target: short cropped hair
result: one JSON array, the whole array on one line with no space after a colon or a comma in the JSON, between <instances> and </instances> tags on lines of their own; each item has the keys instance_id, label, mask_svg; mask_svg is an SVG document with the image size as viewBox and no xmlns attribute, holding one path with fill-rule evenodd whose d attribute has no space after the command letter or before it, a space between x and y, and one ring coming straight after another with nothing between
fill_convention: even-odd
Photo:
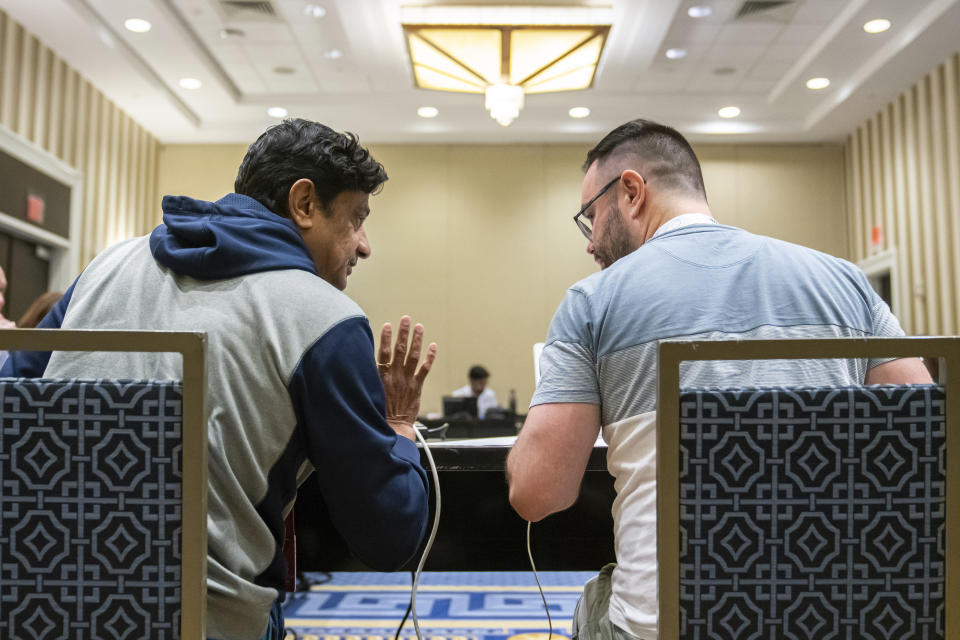
<instances>
[{"instance_id":1,"label":"short cropped hair","mask_svg":"<svg viewBox=\"0 0 960 640\"><path fill-rule=\"evenodd\" d=\"M479 365L475 365L470 368L469 373L469 379L474 380L485 379L489 377L489 373L484 367Z\"/></svg>"},{"instance_id":2,"label":"short cropped hair","mask_svg":"<svg viewBox=\"0 0 960 640\"><path fill-rule=\"evenodd\" d=\"M676 130L668 126L644 119L636 119L620 126L609 133L588 153L583 168L585 172L595 161L602 165L610 158L631 155L639 159L645 179L657 181L667 189L706 198L701 167L694 151L686 139Z\"/></svg>"},{"instance_id":3,"label":"short cropped hair","mask_svg":"<svg viewBox=\"0 0 960 640\"><path fill-rule=\"evenodd\" d=\"M388 178L384 169L359 142L353 133L339 133L322 124L302 119L289 119L267 129L249 148L239 168L233 191L253 198L278 215L289 218L288 197L292 185L299 179L307 178L312 181L320 203L325 207L342 191L356 191L372 194L377 192Z\"/></svg>"}]
</instances>

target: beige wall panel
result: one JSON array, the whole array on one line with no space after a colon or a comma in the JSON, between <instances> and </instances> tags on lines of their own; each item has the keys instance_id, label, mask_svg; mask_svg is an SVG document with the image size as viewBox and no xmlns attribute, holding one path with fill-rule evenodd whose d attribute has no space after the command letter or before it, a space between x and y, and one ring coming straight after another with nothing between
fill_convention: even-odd
<instances>
[{"instance_id":1,"label":"beige wall panel","mask_svg":"<svg viewBox=\"0 0 960 640\"><path fill-rule=\"evenodd\" d=\"M935 261L938 284L936 294L940 332L947 332L951 324L951 288L956 288L956 282L951 279L951 266L948 261L951 251L948 243L951 237L947 185L948 180L946 151L944 143L945 125L944 116L943 74L945 66L941 65L930 77L931 137L931 178L933 189L933 227L935 235Z\"/></svg>"},{"instance_id":2,"label":"beige wall panel","mask_svg":"<svg viewBox=\"0 0 960 640\"><path fill-rule=\"evenodd\" d=\"M17 102L15 123L15 131L25 138L30 139L33 117L32 102L36 77L36 56L38 42L33 36L24 31L23 35L20 41L20 63L19 84L17 88Z\"/></svg>"},{"instance_id":3,"label":"beige wall panel","mask_svg":"<svg viewBox=\"0 0 960 640\"><path fill-rule=\"evenodd\" d=\"M847 185L845 197L846 205L847 247L847 255L850 259L854 259L856 254L854 230L859 219L859 201L858 190L852 187L853 183L860 184L853 178L856 166L856 147L853 142L853 133L846 138L845 157L845 173L847 177Z\"/></svg>"},{"instance_id":4,"label":"beige wall panel","mask_svg":"<svg viewBox=\"0 0 960 640\"><path fill-rule=\"evenodd\" d=\"M860 175L863 181L861 192L863 217L859 230L859 241L857 245L857 257L860 261L870 253L870 241L874 218L873 175L871 164L870 135L870 123L868 122L861 128L860 137Z\"/></svg>"},{"instance_id":5,"label":"beige wall panel","mask_svg":"<svg viewBox=\"0 0 960 640\"><path fill-rule=\"evenodd\" d=\"M121 120L119 111L112 103L108 103L107 116L107 125L110 131L109 144L106 151L107 180L104 195L104 209L106 217L103 233L100 237L104 239L107 246L119 240L117 236L118 220L118 212L119 168L122 152L121 137L122 133Z\"/></svg>"},{"instance_id":6,"label":"beige wall panel","mask_svg":"<svg viewBox=\"0 0 960 640\"><path fill-rule=\"evenodd\" d=\"M65 65L60 58L51 54L49 84L49 106L46 116L46 128L43 146L56 156L62 159L62 147L61 130L64 119L63 96L66 84L64 75Z\"/></svg>"},{"instance_id":7,"label":"beige wall panel","mask_svg":"<svg viewBox=\"0 0 960 640\"><path fill-rule=\"evenodd\" d=\"M130 210L128 200L128 194L132 180L130 174L131 154L131 129L132 121L120 112L120 149L117 166L117 184L116 225L112 242L135 236L134 225L128 223L128 214Z\"/></svg>"},{"instance_id":8,"label":"beige wall panel","mask_svg":"<svg viewBox=\"0 0 960 640\"><path fill-rule=\"evenodd\" d=\"M112 131L110 114L111 105L107 99L98 94L97 99L98 106L97 113L99 140L97 140L96 173L95 199L93 213L91 220L95 235L89 248L89 258L92 259L106 243L101 240L106 237L107 227L109 219L108 200L108 188L110 172L109 157L112 141Z\"/></svg>"},{"instance_id":9,"label":"beige wall panel","mask_svg":"<svg viewBox=\"0 0 960 640\"><path fill-rule=\"evenodd\" d=\"M880 114L880 127L881 155L877 162L882 172L883 198L883 218L882 227L884 235L884 249L889 249L896 246L899 238L895 220L895 185L893 177L893 150L892 117L892 106L888 105Z\"/></svg>"},{"instance_id":10,"label":"beige wall panel","mask_svg":"<svg viewBox=\"0 0 960 640\"><path fill-rule=\"evenodd\" d=\"M903 101L902 97L891 103L892 147L891 165L894 175L895 197L895 223L897 230L897 243L894 247L897 251L897 275L901 294L900 298L908 306L904 309L893 309L897 313L906 334L916 333L912 311L913 290L912 285L913 279L911 261L905 258L911 244L907 220L908 214L906 185L905 140L903 112ZM848 191L852 190L853 186L848 186Z\"/></svg>"},{"instance_id":11,"label":"beige wall panel","mask_svg":"<svg viewBox=\"0 0 960 640\"><path fill-rule=\"evenodd\" d=\"M927 284L925 280L919 187L917 172L918 156L916 114L916 86L904 98L904 113L905 149L908 202L907 216L909 225L910 244L905 251L910 260L912 279L911 283L913 324L915 332L919 334L929 334L926 315L925 294Z\"/></svg>"},{"instance_id":12,"label":"beige wall panel","mask_svg":"<svg viewBox=\"0 0 960 640\"><path fill-rule=\"evenodd\" d=\"M884 224L886 213L883 189L884 189L882 163L881 159L882 147L881 117L878 113L871 121L869 126L870 138L870 168L872 187L871 199L874 205L868 237L868 247L870 251L885 250L886 246L886 236L888 232ZM874 245L873 228L880 228L879 243Z\"/></svg>"},{"instance_id":13,"label":"beige wall panel","mask_svg":"<svg viewBox=\"0 0 960 640\"><path fill-rule=\"evenodd\" d=\"M738 154L735 146L727 145L702 145L694 148L700 160L708 202L711 212L720 223L736 226L743 226L738 214L739 193L738 168Z\"/></svg>"},{"instance_id":14,"label":"beige wall panel","mask_svg":"<svg viewBox=\"0 0 960 640\"><path fill-rule=\"evenodd\" d=\"M188 195L199 199L213 201L232 191L238 168L247 150L247 145L161 145L158 158L158 187L162 195ZM159 201L154 205L159 211Z\"/></svg>"},{"instance_id":15,"label":"beige wall panel","mask_svg":"<svg viewBox=\"0 0 960 640\"><path fill-rule=\"evenodd\" d=\"M846 252L842 173L843 169L842 148L834 146L826 147L796 145L742 148L737 150L735 224L753 232L789 240L833 255L844 256ZM836 230L825 234L824 229Z\"/></svg>"},{"instance_id":16,"label":"beige wall panel","mask_svg":"<svg viewBox=\"0 0 960 640\"><path fill-rule=\"evenodd\" d=\"M21 52L20 41L24 34L22 28L5 14L2 14L4 22L3 29L4 34L2 52L3 58L1 68L3 73L0 83L0 122L12 130L16 129L15 116L18 103L18 97L20 69L20 56Z\"/></svg>"},{"instance_id":17,"label":"beige wall panel","mask_svg":"<svg viewBox=\"0 0 960 640\"><path fill-rule=\"evenodd\" d=\"M897 313L909 333L955 335L960 333L960 109L960 54L954 54L944 63L919 80L883 110L880 116L860 127L847 141L847 152L853 155L863 152L864 146L858 131L880 122L881 153L871 161L882 164L878 175L882 176L883 201L855 208L851 229L858 230L881 215L885 225L895 229L889 245L897 251L898 281L906 307ZM857 172L857 163L853 163L847 190L848 201L856 202L859 195L873 189L870 176Z\"/></svg>"},{"instance_id":18,"label":"beige wall panel","mask_svg":"<svg viewBox=\"0 0 960 640\"><path fill-rule=\"evenodd\" d=\"M920 221L922 232L923 259L927 329L927 334L936 335L940 333L938 306L939 275L936 270L935 205L933 194L933 179L931 173L934 162L932 156L930 122L931 114L929 99L930 75L921 81L917 91L917 132L918 170L920 205Z\"/></svg>"},{"instance_id":19,"label":"beige wall panel","mask_svg":"<svg viewBox=\"0 0 960 640\"><path fill-rule=\"evenodd\" d=\"M148 151L146 160L148 169L147 174L147 180L150 188L145 189L149 196L145 206L148 223L146 227L143 231L146 232L158 225L162 220L161 197L163 194L158 187L158 172L159 152L160 146L156 139L150 136L148 142Z\"/></svg>"},{"instance_id":20,"label":"beige wall panel","mask_svg":"<svg viewBox=\"0 0 960 640\"><path fill-rule=\"evenodd\" d=\"M948 204L948 214L952 225L951 229L950 254L948 258L951 268L949 281L954 288L951 323L951 333L956 334L960 333L960 294L955 292L960 285L960 54L952 56L946 65L945 90L945 142L947 150L947 184L949 192Z\"/></svg>"},{"instance_id":21,"label":"beige wall panel","mask_svg":"<svg viewBox=\"0 0 960 640\"><path fill-rule=\"evenodd\" d=\"M51 52L46 48L38 44L36 56L35 81L33 102L31 106L33 120L30 135L30 140L45 149L50 149L46 142L47 125L46 121L49 116L50 109L49 98L50 80L50 64Z\"/></svg>"},{"instance_id":22,"label":"beige wall panel","mask_svg":"<svg viewBox=\"0 0 960 640\"><path fill-rule=\"evenodd\" d=\"M78 74L63 62L64 83L62 97L62 123L60 131L61 140L59 150L59 157L69 164L76 166L77 160L77 137L76 132L83 120L80 111L82 107L79 92Z\"/></svg>"}]
</instances>

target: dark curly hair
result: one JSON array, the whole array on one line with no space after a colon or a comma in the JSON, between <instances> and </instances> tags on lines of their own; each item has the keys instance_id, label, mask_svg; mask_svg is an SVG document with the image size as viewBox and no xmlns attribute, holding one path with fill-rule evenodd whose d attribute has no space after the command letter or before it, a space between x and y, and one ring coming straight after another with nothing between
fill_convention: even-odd
<instances>
[{"instance_id":1,"label":"dark curly hair","mask_svg":"<svg viewBox=\"0 0 960 640\"><path fill-rule=\"evenodd\" d=\"M272 211L284 217L289 217L288 196L291 187L298 179L307 178L313 182L320 203L325 207L340 193L346 191L359 191L370 194L378 192L388 177L382 165L373 158L367 149L360 145L357 136L351 133L339 133L321 124L303 119L289 119L267 129L249 148L239 168L234 187L234 192L254 198Z\"/></svg>"}]
</instances>

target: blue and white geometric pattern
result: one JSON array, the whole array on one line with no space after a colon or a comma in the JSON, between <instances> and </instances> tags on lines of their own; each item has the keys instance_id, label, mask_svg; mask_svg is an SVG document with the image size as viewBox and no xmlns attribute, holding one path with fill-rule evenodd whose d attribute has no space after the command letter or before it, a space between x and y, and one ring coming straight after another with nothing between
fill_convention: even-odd
<instances>
[{"instance_id":1,"label":"blue and white geometric pattern","mask_svg":"<svg viewBox=\"0 0 960 640\"><path fill-rule=\"evenodd\" d=\"M680 411L680 637L693 640L722 639L931 640L944 637L945 515L945 396L942 387L926 386L787 389L683 390Z\"/></svg>"},{"instance_id":2,"label":"blue and white geometric pattern","mask_svg":"<svg viewBox=\"0 0 960 640\"><path fill-rule=\"evenodd\" d=\"M180 583L182 396L180 382L46 380L0 379L0 602L0 639L59 638L74 640L144 638L167 640L179 637Z\"/></svg>"}]
</instances>

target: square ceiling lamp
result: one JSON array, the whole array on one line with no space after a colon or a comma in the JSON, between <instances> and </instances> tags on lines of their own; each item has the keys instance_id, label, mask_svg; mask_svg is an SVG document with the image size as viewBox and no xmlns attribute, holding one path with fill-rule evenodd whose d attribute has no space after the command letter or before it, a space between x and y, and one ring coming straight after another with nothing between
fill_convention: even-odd
<instances>
[{"instance_id":1,"label":"square ceiling lamp","mask_svg":"<svg viewBox=\"0 0 960 640\"><path fill-rule=\"evenodd\" d=\"M403 24L404 31L416 86L422 89L485 94L485 107L499 124L507 126L517 117L524 104L525 94L583 90L591 87L609 30L609 25L457 24Z\"/></svg>"}]
</instances>

